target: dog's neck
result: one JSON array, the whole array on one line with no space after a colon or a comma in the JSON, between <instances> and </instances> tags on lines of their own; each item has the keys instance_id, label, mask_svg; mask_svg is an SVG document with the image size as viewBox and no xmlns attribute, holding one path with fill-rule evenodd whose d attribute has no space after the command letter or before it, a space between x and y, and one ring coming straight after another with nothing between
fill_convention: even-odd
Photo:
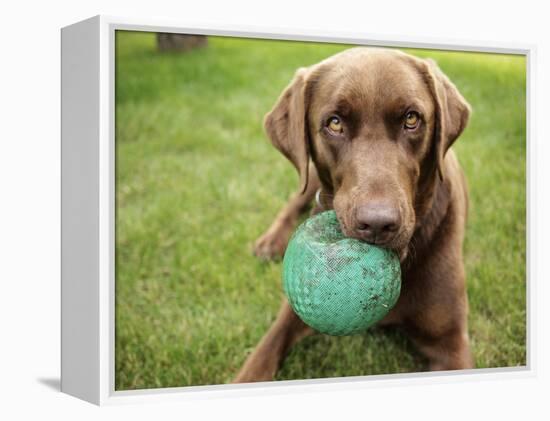
<instances>
[{"instance_id":1,"label":"dog's neck","mask_svg":"<svg viewBox=\"0 0 550 421\"><path fill-rule=\"evenodd\" d=\"M317 213L327 210L333 209L332 198L332 193L327 194L325 189L321 186L317 191L315 195L315 208L317 211Z\"/></svg>"},{"instance_id":2,"label":"dog's neck","mask_svg":"<svg viewBox=\"0 0 550 421\"><path fill-rule=\"evenodd\" d=\"M430 187L430 191L423 195L426 199L421 202L415 204L416 221L414 233L408 246L409 249L403 265L406 267L421 260L429 248L438 247L432 243L439 230L444 229L446 219L449 214L449 208L451 201L451 186L449 180L441 180L439 176L436 176L434 182Z\"/></svg>"}]
</instances>

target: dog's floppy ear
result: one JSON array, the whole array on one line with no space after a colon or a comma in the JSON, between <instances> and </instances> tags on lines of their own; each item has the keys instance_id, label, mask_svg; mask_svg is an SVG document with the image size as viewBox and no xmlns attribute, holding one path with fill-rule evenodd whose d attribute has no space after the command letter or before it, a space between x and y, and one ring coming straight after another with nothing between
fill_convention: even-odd
<instances>
[{"instance_id":1,"label":"dog's floppy ear","mask_svg":"<svg viewBox=\"0 0 550 421\"><path fill-rule=\"evenodd\" d=\"M288 85L279 98L272 110L265 116L264 125L267 133L272 143L285 157L291 161L298 171L300 179L300 191L303 193L306 189L308 181L309 145L306 113L307 113L306 95L305 93L308 73L308 69L304 68L300 68L296 73L292 82Z\"/></svg>"},{"instance_id":2,"label":"dog's floppy ear","mask_svg":"<svg viewBox=\"0 0 550 421\"><path fill-rule=\"evenodd\" d=\"M434 137L437 168L440 178L443 179L443 161L445 154L465 128L468 122L471 111L471 107L460 93L456 87L440 69L433 60L429 59L425 61L425 76L434 98L435 102L435 126Z\"/></svg>"}]
</instances>

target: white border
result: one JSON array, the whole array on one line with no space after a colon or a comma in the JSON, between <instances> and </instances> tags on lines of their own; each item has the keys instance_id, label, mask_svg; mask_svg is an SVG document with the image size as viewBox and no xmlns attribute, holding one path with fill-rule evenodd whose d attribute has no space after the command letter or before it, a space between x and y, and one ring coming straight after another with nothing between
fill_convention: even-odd
<instances>
[{"instance_id":1,"label":"white border","mask_svg":"<svg viewBox=\"0 0 550 421\"><path fill-rule=\"evenodd\" d=\"M99 404L138 403L219 397L241 397L268 393L281 394L301 392L346 390L359 387L363 388L428 384L435 384L534 377L536 373L535 339L533 335L535 321L532 316L536 312L534 296L535 286L531 275L534 262L535 233L531 231L536 216L535 211L533 177L536 171L532 157L534 144L531 140L533 123L532 107L534 103L534 67L535 45L471 41L466 44L458 40L395 36L378 36L373 34L326 31L306 31L294 28L262 28L251 26L219 25L152 19L127 18L99 16L100 44L100 78L99 213L99 281L100 335L99 342L100 378ZM527 345L527 367L483 369L451 372L377 375L313 380L298 380L235 385L196 386L125 391L114 391L114 205L114 47L114 30L189 33L257 38L344 43L399 47L439 49L526 55L527 64L527 169Z\"/></svg>"}]
</instances>

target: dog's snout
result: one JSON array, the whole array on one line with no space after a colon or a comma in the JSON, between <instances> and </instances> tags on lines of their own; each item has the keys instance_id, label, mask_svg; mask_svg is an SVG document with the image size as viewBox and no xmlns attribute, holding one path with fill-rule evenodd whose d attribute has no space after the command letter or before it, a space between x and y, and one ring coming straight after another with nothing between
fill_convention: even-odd
<instances>
[{"instance_id":1,"label":"dog's snout","mask_svg":"<svg viewBox=\"0 0 550 421\"><path fill-rule=\"evenodd\" d=\"M358 206L356 210L356 229L358 236L368 242L379 244L383 244L389 242L395 235L398 231L400 226L400 215L399 208L391 203L381 202L372 202L367 204Z\"/></svg>"}]
</instances>

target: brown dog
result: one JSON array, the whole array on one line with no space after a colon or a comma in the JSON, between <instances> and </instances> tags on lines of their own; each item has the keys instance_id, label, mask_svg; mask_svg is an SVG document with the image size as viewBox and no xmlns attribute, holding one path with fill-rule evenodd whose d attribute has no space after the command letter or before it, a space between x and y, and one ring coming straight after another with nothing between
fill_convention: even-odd
<instances>
[{"instance_id":1,"label":"brown dog","mask_svg":"<svg viewBox=\"0 0 550 421\"><path fill-rule=\"evenodd\" d=\"M300 188L269 229L256 243L255 254L268 258L282 255L298 217L308 206L319 188L320 192L313 213L328 209L335 210L344 233L348 236L396 250L402 261L402 291L397 304L381 323L386 324L401 324L428 359L430 370L452 370L472 367L467 329L468 307L462 253L468 199L465 178L451 147L468 123L470 107L455 87L432 61L419 59L398 51L355 47L308 68L300 68L265 120L266 130L272 142L296 167L300 176ZM314 331L297 318L285 300L275 322L246 362L237 377L236 382L272 380L289 347Z\"/></svg>"}]
</instances>

